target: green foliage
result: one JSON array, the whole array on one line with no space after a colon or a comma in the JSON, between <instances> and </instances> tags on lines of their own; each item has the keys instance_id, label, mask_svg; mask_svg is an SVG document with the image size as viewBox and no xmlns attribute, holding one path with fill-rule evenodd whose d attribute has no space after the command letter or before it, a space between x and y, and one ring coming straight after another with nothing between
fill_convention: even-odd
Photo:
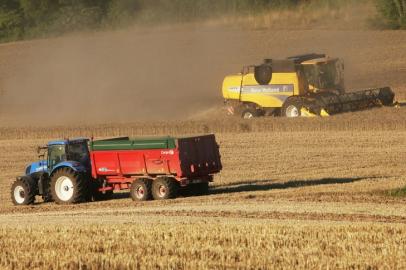
<instances>
[{"instance_id":1,"label":"green foliage","mask_svg":"<svg viewBox=\"0 0 406 270\"><path fill-rule=\"evenodd\" d=\"M380 25L394 29L402 29L400 28L406 29L406 0L376 0L376 4L378 12L379 12L380 16L377 20L376 24Z\"/></svg>"},{"instance_id":2,"label":"green foliage","mask_svg":"<svg viewBox=\"0 0 406 270\"><path fill-rule=\"evenodd\" d=\"M212 18L226 15L257 14L275 8L289 8L304 4L312 8L324 7L335 8L344 2L349 2L354 0L222 0L1 0L0 7L0 41L12 40L63 34L67 32L84 30L126 26L134 22L149 23L180 22ZM406 27L406 0L376 0L378 8L386 25L395 28Z\"/></svg>"},{"instance_id":3,"label":"green foliage","mask_svg":"<svg viewBox=\"0 0 406 270\"><path fill-rule=\"evenodd\" d=\"M389 191L389 193L387 193L391 196L398 197L406 197L406 187L402 187L404 188L401 188Z\"/></svg>"},{"instance_id":4,"label":"green foliage","mask_svg":"<svg viewBox=\"0 0 406 270\"><path fill-rule=\"evenodd\" d=\"M18 1L6 1L0 4L0 39L7 39L5 38L16 39L20 38L23 34L23 28L22 30L23 22L23 18L20 12L19 8Z\"/></svg>"}]
</instances>

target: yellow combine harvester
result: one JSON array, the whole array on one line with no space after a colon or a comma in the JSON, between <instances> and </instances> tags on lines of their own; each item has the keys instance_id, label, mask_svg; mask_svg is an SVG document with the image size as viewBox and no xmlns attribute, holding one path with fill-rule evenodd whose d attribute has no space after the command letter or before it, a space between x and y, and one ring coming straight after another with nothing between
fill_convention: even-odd
<instances>
[{"instance_id":1,"label":"yellow combine harvester","mask_svg":"<svg viewBox=\"0 0 406 270\"><path fill-rule=\"evenodd\" d=\"M342 112L355 111L377 106L387 106L393 104L394 94L389 87L370 89L345 93L344 82L344 65L340 59L329 57L323 54L308 54L290 57L282 60L265 59L264 63L257 65L245 66L240 74L228 76L224 79L222 90L228 113L246 118L250 118L267 115L292 117L305 116L326 116Z\"/></svg>"}]
</instances>

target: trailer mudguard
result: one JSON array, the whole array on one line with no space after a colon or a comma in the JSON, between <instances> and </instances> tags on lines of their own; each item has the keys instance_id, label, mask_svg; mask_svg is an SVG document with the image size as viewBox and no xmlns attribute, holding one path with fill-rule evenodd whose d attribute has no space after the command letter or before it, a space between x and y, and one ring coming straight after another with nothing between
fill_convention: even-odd
<instances>
[{"instance_id":1,"label":"trailer mudguard","mask_svg":"<svg viewBox=\"0 0 406 270\"><path fill-rule=\"evenodd\" d=\"M51 175L57 170L61 168L66 167L71 169L75 171L75 172L82 173L87 172L86 166L85 168L81 163L80 163L76 161L65 161L56 165L52 170L50 174Z\"/></svg>"}]
</instances>

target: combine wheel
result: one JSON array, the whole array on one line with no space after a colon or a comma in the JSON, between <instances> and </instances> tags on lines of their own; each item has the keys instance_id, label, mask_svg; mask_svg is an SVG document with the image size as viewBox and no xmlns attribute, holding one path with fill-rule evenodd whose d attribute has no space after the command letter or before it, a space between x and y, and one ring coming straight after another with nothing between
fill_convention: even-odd
<instances>
[{"instance_id":1,"label":"combine wheel","mask_svg":"<svg viewBox=\"0 0 406 270\"><path fill-rule=\"evenodd\" d=\"M153 181L152 188L152 194L154 199L159 200L169 199L174 198L178 195L179 187L179 183L175 180L171 178L162 177L157 179Z\"/></svg>"},{"instance_id":2,"label":"combine wheel","mask_svg":"<svg viewBox=\"0 0 406 270\"><path fill-rule=\"evenodd\" d=\"M148 179L136 179L131 185L130 194L133 201L146 201L151 199L152 197L151 190L152 184L152 180Z\"/></svg>"},{"instance_id":3,"label":"combine wheel","mask_svg":"<svg viewBox=\"0 0 406 270\"><path fill-rule=\"evenodd\" d=\"M57 171L51 178L51 193L53 198L57 204L68 204L77 203L85 201L86 197L86 179L80 174L68 168L62 168Z\"/></svg>"},{"instance_id":4,"label":"combine wheel","mask_svg":"<svg viewBox=\"0 0 406 270\"><path fill-rule=\"evenodd\" d=\"M11 188L11 195L12 201L14 205L28 205L33 204L35 200L36 190L36 184L34 180L30 177L23 177L20 179L16 180L13 184Z\"/></svg>"},{"instance_id":5,"label":"combine wheel","mask_svg":"<svg viewBox=\"0 0 406 270\"><path fill-rule=\"evenodd\" d=\"M303 104L301 100L297 98L290 98L286 100L282 107L281 112L281 116L286 117L300 117L301 115L301 109L303 108Z\"/></svg>"},{"instance_id":6,"label":"combine wheel","mask_svg":"<svg viewBox=\"0 0 406 270\"><path fill-rule=\"evenodd\" d=\"M251 119L259 116L258 111L254 108L250 108L243 110L243 111L241 115L242 118L245 119Z\"/></svg>"}]
</instances>

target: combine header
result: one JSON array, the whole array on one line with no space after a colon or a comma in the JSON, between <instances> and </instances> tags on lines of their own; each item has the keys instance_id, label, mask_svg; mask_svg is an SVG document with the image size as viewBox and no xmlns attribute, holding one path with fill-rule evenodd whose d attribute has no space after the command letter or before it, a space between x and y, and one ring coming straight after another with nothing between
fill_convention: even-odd
<instances>
[{"instance_id":1,"label":"combine header","mask_svg":"<svg viewBox=\"0 0 406 270\"><path fill-rule=\"evenodd\" d=\"M257 65L245 66L240 74L228 76L224 79L222 91L229 114L240 116L247 119L260 116L269 115L290 117L309 116L325 116L345 112L362 110L373 107L393 105L394 93L389 87L377 88L346 92L344 86L344 66L341 60L337 58L331 58L323 54L307 54L292 57L282 60L265 59L263 64Z\"/></svg>"}]
</instances>

